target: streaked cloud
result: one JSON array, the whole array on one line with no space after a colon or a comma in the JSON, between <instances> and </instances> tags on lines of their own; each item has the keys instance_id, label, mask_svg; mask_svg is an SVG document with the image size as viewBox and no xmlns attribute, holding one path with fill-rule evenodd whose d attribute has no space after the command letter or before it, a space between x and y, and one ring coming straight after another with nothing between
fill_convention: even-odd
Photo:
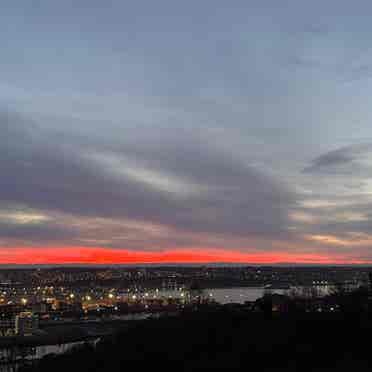
<instances>
[{"instance_id":1,"label":"streaked cloud","mask_svg":"<svg viewBox=\"0 0 372 372\"><path fill-rule=\"evenodd\" d=\"M42 0L36 6L5 0L0 13L2 51L0 95L0 262L14 248L14 260L28 247L39 253L45 248L49 260L92 261L96 253L104 262L163 259L228 260L330 262L372 262L369 233L372 227L372 139L370 99L372 93L370 85L372 54L370 44L372 4L365 2L356 6L349 1L269 3L237 1L233 4L210 0L177 4L166 0L154 3L112 1L108 7L95 0L64 4Z\"/></svg>"},{"instance_id":2,"label":"streaked cloud","mask_svg":"<svg viewBox=\"0 0 372 372\"><path fill-rule=\"evenodd\" d=\"M17 211L6 211L4 212L0 211L0 222L10 223L23 225L34 224L39 224L45 222L49 220L49 217L45 215L36 213L25 212Z\"/></svg>"},{"instance_id":3,"label":"streaked cloud","mask_svg":"<svg viewBox=\"0 0 372 372\"><path fill-rule=\"evenodd\" d=\"M200 194L204 191L207 191L207 187L190 182L188 180L177 177L173 175L142 166L140 164L132 163L124 157L116 156L112 154L93 153L88 155L88 159L97 163L102 169L106 170L114 177L123 177L121 178L132 180L161 192L173 194L177 196L184 197Z\"/></svg>"},{"instance_id":4,"label":"streaked cloud","mask_svg":"<svg viewBox=\"0 0 372 372\"><path fill-rule=\"evenodd\" d=\"M141 146L141 134L136 132L137 137L114 141L109 152L105 143L101 144L88 136L81 140L68 130L59 137L53 128L46 129L34 123L32 134L28 130L26 118L7 112L6 117L0 124L4 128L10 128L0 140L1 147L4 182L0 187L0 200L5 203L16 202L38 212L17 212L12 218L37 219L45 227L71 230L83 234L76 219L91 221L95 219L109 230L114 226L120 224L125 228L136 226L163 226L162 229L173 229L179 232L187 242L186 231L190 234L189 242L193 242L192 234L219 234L236 235L241 237L270 236L283 237L289 234L287 209L295 202L295 195L286 185L260 170L228 155L207 143L201 143L185 133L181 140L175 136L170 143L169 137L155 138L151 146ZM159 243L164 244L165 237L154 242L149 234L147 242L142 241L144 247ZM125 239L119 239L112 245L126 245ZM59 138L71 139L68 145L58 142ZM127 235L127 243L133 246L134 239ZM93 241L96 237L90 235L81 237ZM62 216L75 216L71 221ZM172 238L177 241L176 234Z\"/></svg>"},{"instance_id":5,"label":"streaked cloud","mask_svg":"<svg viewBox=\"0 0 372 372\"><path fill-rule=\"evenodd\" d=\"M354 247L363 246L370 247L372 243L372 236L362 235L355 233L349 233L347 237L339 237L332 235L309 235L305 237L306 239L321 243L328 245L333 245L347 247Z\"/></svg>"}]
</instances>

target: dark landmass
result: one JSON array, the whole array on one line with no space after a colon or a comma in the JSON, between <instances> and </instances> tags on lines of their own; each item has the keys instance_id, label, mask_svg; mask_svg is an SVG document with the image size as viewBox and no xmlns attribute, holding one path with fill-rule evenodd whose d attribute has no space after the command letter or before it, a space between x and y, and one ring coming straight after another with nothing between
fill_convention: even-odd
<instances>
[{"instance_id":1,"label":"dark landmass","mask_svg":"<svg viewBox=\"0 0 372 372\"><path fill-rule=\"evenodd\" d=\"M145 267L141 266L101 268L93 267L84 267L26 268L10 269L3 268L0 272L0 282L19 283L20 286L27 287L31 285L41 286L92 287L103 286L121 288L157 288L187 285L192 281L197 280L205 288L216 288L272 285L282 287L299 285L332 284L344 282L359 284L368 282L369 267L337 266L310 266L304 267L290 266L286 267L270 266L257 267L253 266L220 266L152 266Z\"/></svg>"},{"instance_id":2,"label":"dark landmass","mask_svg":"<svg viewBox=\"0 0 372 372\"><path fill-rule=\"evenodd\" d=\"M262 312L248 313L238 307L227 306L214 309L208 308L184 313L178 317L155 320L148 320L130 327L126 330L99 343L96 348L87 345L60 356L47 356L36 365L22 368L21 372L72 371L104 371L111 372L148 369L166 371L243 371L251 370L260 371L370 371L372 356L370 352L370 336L372 329L372 323L369 312L351 313L313 313L299 312L283 314Z\"/></svg>"}]
</instances>

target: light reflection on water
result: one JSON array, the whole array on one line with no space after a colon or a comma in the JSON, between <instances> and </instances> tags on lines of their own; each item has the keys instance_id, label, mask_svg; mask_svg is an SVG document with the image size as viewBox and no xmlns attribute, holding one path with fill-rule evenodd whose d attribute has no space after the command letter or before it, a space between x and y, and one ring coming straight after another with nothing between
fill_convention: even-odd
<instances>
[{"instance_id":1,"label":"light reflection on water","mask_svg":"<svg viewBox=\"0 0 372 372\"><path fill-rule=\"evenodd\" d=\"M264 296L266 292L278 294L291 295L295 294L301 296L314 296L321 297L329 294L331 289L331 285L314 285L310 286L298 286L287 289L280 289L260 287L242 287L220 288L211 288L202 290L204 296L208 297L221 304L234 303L238 303L242 304L246 301L254 301ZM176 299L186 299L188 291L183 288L176 289L150 290L145 293L133 295L130 293L124 295L123 298L130 298L134 299L134 297L148 299L167 299L171 298Z\"/></svg>"},{"instance_id":2,"label":"light reflection on water","mask_svg":"<svg viewBox=\"0 0 372 372\"><path fill-rule=\"evenodd\" d=\"M254 301L264 296L264 294L269 291L263 287L237 287L235 288L224 288L206 289L205 293L215 300L217 302L222 304L233 303L243 303L246 301ZM279 294L288 294L292 291L295 291L299 293L303 292L306 293L306 289L310 288L314 290L314 288L318 296L324 296L330 293L330 286L315 286L313 287L297 287L289 289L270 289L269 292Z\"/></svg>"},{"instance_id":3,"label":"light reflection on water","mask_svg":"<svg viewBox=\"0 0 372 372\"><path fill-rule=\"evenodd\" d=\"M246 301L254 301L259 298L263 296L265 292L265 288L261 287L239 287L235 288L228 288L208 289L205 291L212 298L217 302L222 304L231 303L243 303ZM274 293L283 294L287 291L282 289L278 289L276 290L272 290L269 292Z\"/></svg>"}]
</instances>

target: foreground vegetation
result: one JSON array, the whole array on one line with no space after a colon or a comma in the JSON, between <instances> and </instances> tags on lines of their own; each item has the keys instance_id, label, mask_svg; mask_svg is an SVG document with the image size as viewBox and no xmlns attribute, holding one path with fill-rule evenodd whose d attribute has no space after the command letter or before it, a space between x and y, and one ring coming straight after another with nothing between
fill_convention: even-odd
<instances>
[{"instance_id":1,"label":"foreground vegetation","mask_svg":"<svg viewBox=\"0 0 372 372\"><path fill-rule=\"evenodd\" d=\"M209 308L183 314L179 317L145 321L99 343L96 348L87 345L63 355L46 357L33 367L24 367L22 371L56 372L61 371L107 371L111 372L137 370L144 368L166 371L195 371L208 370L245 371L249 370L264 371L347 371L353 369L359 371L369 371L372 360L369 341L372 328L372 322L368 312L311 313L301 312L282 314L276 314L267 312L249 313L244 310L225 308L213 309Z\"/></svg>"}]
</instances>

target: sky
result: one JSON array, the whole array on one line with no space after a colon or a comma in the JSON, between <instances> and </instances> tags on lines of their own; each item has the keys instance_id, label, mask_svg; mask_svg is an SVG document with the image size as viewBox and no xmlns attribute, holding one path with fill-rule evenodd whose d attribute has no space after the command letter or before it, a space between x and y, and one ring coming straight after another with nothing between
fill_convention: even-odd
<instances>
[{"instance_id":1,"label":"sky","mask_svg":"<svg viewBox=\"0 0 372 372\"><path fill-rule=\"evenodd\" d=\"M370 1L317 0L147 1L105 0L2 0L0 20L0 264L86 263L90 264L139 263L197 263L220 262L271 264L284 263L307 264L372 264L372 111L371 106L372 84L372 5Z\"/></svg>"}]
</instances>

